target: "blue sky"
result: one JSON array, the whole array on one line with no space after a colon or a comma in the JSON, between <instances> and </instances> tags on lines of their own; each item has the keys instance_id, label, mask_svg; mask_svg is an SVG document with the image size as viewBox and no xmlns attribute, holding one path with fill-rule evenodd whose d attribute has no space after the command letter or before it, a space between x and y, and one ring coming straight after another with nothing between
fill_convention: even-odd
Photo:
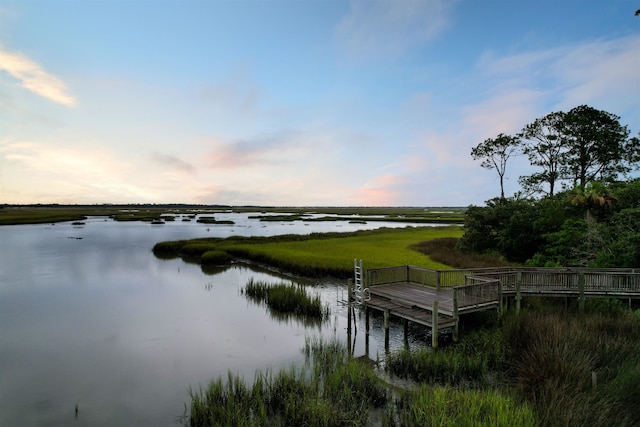
<instances>
[{"instance_id":1,"label":"blue sky","mask_svg":"<svg viewBox=\"0 0 640 427\"><path fill-rule=\"evenodd\" d=\"M633 15L640 4L631 0L585 1L361 0L61 1L0 0L0 203L186 203L299 206L462 206L477 204L500 194L496 172L483 169L470 156L471 147L500 133L513 134L540 116L584 104L618 115L634 136L640 129L640 18ZM531 171L524 158L509 163L505 192L509 195L519 190L516 178Z\"/></svg>"}]
</instances>

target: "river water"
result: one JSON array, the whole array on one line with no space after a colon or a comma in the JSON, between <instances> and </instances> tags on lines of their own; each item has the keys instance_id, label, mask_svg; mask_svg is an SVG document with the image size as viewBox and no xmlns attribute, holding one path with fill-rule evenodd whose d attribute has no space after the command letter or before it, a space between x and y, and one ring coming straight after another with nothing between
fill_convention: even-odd
<instances>
[{"instance_id":1,"label":"river water","mask_svg":"<svg viewBox=\"0 0 640 427\"><path fill-rule=\"evenodd\" d=\"M307 291L320 294L331 309L331 320L321 325L306 325L298 321L275 318L262 306L250 302L239 292L249 279L279 282L291 280L262 270L236 265L214 274L204 273L198 265L186 263L180 259L160 260L153 255L152 248L156 242L201 237L221 237L340 231L403 226L407 224L377 222L353 225L347 221L327 222L260 222L246 214L216 213L216 219L234 221L234 225L208 225L178 220L160 225L138 222L115 222L108 218L92 217L82 227L66 223L0 227L0 426L7 426L177 426L177 419L189 405L188 387L197 388L230 371L251 380L257 370L285 368L304 360L301 351L307 337L337 337L346 342L347 309L337 301L347 297L345 281L325 280L312 282ZM384 353L380 319L373 316L370 339L365 341L363 316L357 316L352 344L355 357L364 355L374 360ZM392 324L391 349L402 345L401 324ZM427 340L418 333L410 338L418 346Z\"/></svg>"}]
</instances>

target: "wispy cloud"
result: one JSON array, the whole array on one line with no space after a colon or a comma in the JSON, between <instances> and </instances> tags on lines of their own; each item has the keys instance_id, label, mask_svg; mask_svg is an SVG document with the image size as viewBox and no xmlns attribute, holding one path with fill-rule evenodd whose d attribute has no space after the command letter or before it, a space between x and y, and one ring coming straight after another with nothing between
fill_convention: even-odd
<instances>
[{"instance_id":1,"label":"wispy cloud","mask_svg":"<svg viewBox=\"0 0 640 427\"><path fill-rule=\"evenodd\" d=\"M637 109L639 85L637 71L640 67L640 36L635 35L617 39L589 41L583 43L560 46L552 49L500 56L494 52L485 54L478 63L478 69L485 78L494 80L494 92L535 92L542 96L537 96L539 113L544 113L559 109L569 109L581 104L598 104L593 107L606 109L614 105L619 108ZM621 115L624 111L611 111Z\"/></svg>"},{"instance_id":2,"label":"wispy cloud","mask_svg":"<svg viewBox=\"0 0 640 427\"><path fill-rule=\"evenodd\" d=\"M22 87L36 94L59 104L69 107L73 107L77 104L75 98L69 94L66 84L57 77L48 73L37 63L19 53L8 52L0 46L0 70L3 70L21 82Z\"/></svg>"},{"instance_id":3,"label":"wispy cloud","mask_svg":"<svg viewBox=\"0 0 640 427\"><path fill-rule=\"evenodd\" d=\"M207 163L211 166L221 169L229 169L243 167L250 167L282 164L284 162L292 162L304 152L306 144L305 137L299 133L284 130L251 138L243 139L228 143L218 144L207 156Z\"/></svg>"},{"instance_id":4,"label":"wispy cloud","mask_svg":"<svg viewBox=\"0 0 640 427\"><path fill-rule=\"evenodd\" d=\"M511 90L503 90L499 89L492 93L490 97L476 104L463 107L463 117L465 133L476 138L478 143L488 138L492 138L500 133L515 134L526 124L536 118L536 106L540 104L544 94L534 89L524 88L515 88Z\"/></svg>"},{"instance_id":5,"label":"wispy cloud","mask_svg":"<svg viewBox=\"0 0 640 427\"><path fill-rule=\"evenodd\" d=\"M166 167L184 172L193 173L195 170L194 166L190 163L176 156L158 153L153 153L152 157L153 161L161 165Z\"/></svg>"},{"instance_id":6,"label":"wispy cloud","mask_svg":"<svg viewBox=\"0 0 640 427\"><path fill-rule=\"evenodd\" d=\"M408 50L431 40L446 28L449 22L449 12L457 1L451 0L405 0L401 1L381 0L352 0L349 14L343 18L336 28L335 35L339 44L351 59L382 59L393 58L403 54Z\"/></svg>"}]
</instances>

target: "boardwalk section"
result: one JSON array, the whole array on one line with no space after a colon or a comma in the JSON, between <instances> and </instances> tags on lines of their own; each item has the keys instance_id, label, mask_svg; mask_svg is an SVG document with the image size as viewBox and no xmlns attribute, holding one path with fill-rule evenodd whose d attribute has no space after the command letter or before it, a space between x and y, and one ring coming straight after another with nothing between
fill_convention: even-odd
<instances>
[{"instance_id":1,"label":"boardwalk section","mask_svg":"<svg viewBox=\"0 0 640 427\"><path fill-rule=\"evenodd\" d=\"M432 346L437 347L439 330L452 328L454 341L458 339L458 327L460 316L471 312L495 309L500 316L505 298L513 298L519 311L521 299L528 295L551 297L577 297L583 310L586 298L628 298L631 304L631 299L640 299L640 269L610 269L606 270L543 268L500 268L457 270L434 270L412 266L397 266L367 270L365 283L359 286L366 291L367 298L356 298L365 309L367 332L369 310L381 311L384 315L385 343L388 344L388 328L390 315L401 318L408 321L424 325L432 330Z\"/></svg>"}]
</instances>

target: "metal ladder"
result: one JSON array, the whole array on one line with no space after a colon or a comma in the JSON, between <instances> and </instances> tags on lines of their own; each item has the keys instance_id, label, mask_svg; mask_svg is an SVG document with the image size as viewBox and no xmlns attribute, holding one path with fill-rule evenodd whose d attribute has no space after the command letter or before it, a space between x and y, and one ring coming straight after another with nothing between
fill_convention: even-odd
<instances>
[{"instance_id":1,"label":"metal ladder","mask_svg":"<svg viewBox=\"0 0 640 427\"><path fill-rule=\"evenodd\" d=\"M357 259L354 259L354 300L357 305L361 305L370 300L371 297L369 289L364 286L362 260L358 261Z\"/></svg>"}]
</instances>

